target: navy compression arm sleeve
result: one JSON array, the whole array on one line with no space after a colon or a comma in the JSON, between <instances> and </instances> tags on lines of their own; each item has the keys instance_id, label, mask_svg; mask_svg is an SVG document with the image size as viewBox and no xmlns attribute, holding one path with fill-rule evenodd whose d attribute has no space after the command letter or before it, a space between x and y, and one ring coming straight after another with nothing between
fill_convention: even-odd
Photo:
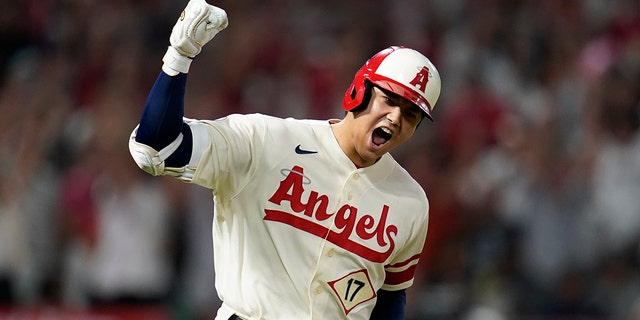
<instances>
[{"instance_id":1,"label":"navy compression arm sleeve","mask_svg":"<svg viewBox=\"0 0 640 320\"><path fill-rule=\"evenodd\" d=\"M406 290L394 291L379 290L377 293L377 302L371 315L370 320L405 320L406 293Z\"/></svg>"},{"instance_id":2,"label":"navy compression arm sleeve","mask_svg":"<svg viewBox=\"0 0 640 320\"><path fill-rule=\"evenodd\" d=\"M188 164L192 149L192 141L191 132L188 125L183 122L184 110L184 99L187 74L181 73L173 77L161 72L149 93L143 112L139 127L136 136L136 141L147 145L159 151L170 144L178 137L179 133L183 133L183 141L179 147L165 162L166 166L173 167L180 167Z\"/></svg>"}]
</instances>

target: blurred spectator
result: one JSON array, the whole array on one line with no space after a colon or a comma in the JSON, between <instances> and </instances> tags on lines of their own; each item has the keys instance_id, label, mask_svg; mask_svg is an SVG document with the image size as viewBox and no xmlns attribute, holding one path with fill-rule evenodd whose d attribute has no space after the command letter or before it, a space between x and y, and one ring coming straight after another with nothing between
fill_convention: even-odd
<instances>
[{"instance_id":1,"label":"blurred spectator","mask_svg":"<svg viewBox=\"0 0 640 320\"><path fill-rule=\"evenodd\" d=\"M547 319L587 317L594 319L638 319L640 289L640 3L635 0L489 0L279 1L267 3L223 0L217 4L228 11L231 26L216 39L217 47L190 73L187 116L214 118L234 112L258 112L299 117L335 117L341 113L339 102L358 63L383 46L404 45L418 48L433 59L443 78L443 93L434 114L436 122L421 125L414 141L395 155L425 187L431 206L431 222L424 253L408 302L408 319ZM211 203L195 195L205 191L163 181L147 181L128 157L125 143L159 67L170 30L183 3L174 1L39 1L0 2L0 177L0 306L35 306L45 304L91 309L98 303L153 302L171 308L175 319L210 319L217 306L210 243Z\"/></svg>"}]
</instances>

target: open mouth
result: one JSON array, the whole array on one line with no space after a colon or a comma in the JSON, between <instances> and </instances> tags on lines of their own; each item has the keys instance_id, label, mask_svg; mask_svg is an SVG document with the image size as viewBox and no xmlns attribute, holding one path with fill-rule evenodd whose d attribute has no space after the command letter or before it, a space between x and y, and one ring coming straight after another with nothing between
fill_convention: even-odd
<instances>
[{"instance_id":1,"label":"open mouth","mask_svg":"<svg viewBox=\"0 0 640 320\"><path fill-rule=\"evenodd\" d=\"M382 145L388 141L392 138L392 131L387 128L383 127L379 127L374 130L372 136L372 142L377 146L378 146Z\"/></svg>"}]
</instances>

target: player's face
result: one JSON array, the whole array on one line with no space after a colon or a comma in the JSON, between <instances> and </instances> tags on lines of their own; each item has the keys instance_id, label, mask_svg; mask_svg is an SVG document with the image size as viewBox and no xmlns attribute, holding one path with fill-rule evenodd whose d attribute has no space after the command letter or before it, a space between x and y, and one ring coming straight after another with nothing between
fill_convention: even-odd
<instances>
[{"instance_id":1,"label":"player's face","mask_svg":"<svg viewBox=\"0 0 640 320\"><path fill-rule=\"evenodd\" d=\"M351 142L353 147L348 155L357 165L366 166L374 164L380 157L408 140L413 134L422 118L423 113L421 109L407 100L395 94L381 90L380 88L374 87L370 101L366 110L353 114L353 118L349 120Z\"/></svg>"}]
</instances>

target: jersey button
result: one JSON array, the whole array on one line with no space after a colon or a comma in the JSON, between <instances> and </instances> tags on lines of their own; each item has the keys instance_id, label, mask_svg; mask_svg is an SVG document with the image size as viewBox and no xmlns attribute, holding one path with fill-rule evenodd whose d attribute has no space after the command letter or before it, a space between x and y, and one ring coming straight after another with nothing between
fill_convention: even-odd
<instances>
[{"instance_id":1,"label":"jersey button","mask_svg":"<svg viewBox=\"0 0 640 320\"><path fill-rule=\"evenodd\" d=\"M354 180L359 180L360 176L358 173L355 173L353 176Z\"/></svg>"},{"instance_id":2,"label":"jersey button","mask_svg":"<svg viewBox=\"0 0 640 320\"><path fill-rule=\"evenodd\" d=\"M335 250L332 249L328 250L327 255L329 257L333 257L334 253L334 251Z\"/></svg>"},{"instance_id":3,"label":"jersey button","mask_svg":"<svg viewBox=\"0 0 640 320\"><path fill-rule=\"evenodd\" d=\"M315 292L316 294L320 294L324 291L322 287L323 286L318 286L317 288L316 286Z\"/></svg>"},{"instance_id":4,"label":"jersey button","mask_svg":"<svg viewBox=\"0 0 640 320\"><path fill-rule=\"evenodd\" d=\"M348 200L352 200L353 199L353 195L352 192L349 192L347 196L348 198Z\"/></svg>"}]
</instances>

